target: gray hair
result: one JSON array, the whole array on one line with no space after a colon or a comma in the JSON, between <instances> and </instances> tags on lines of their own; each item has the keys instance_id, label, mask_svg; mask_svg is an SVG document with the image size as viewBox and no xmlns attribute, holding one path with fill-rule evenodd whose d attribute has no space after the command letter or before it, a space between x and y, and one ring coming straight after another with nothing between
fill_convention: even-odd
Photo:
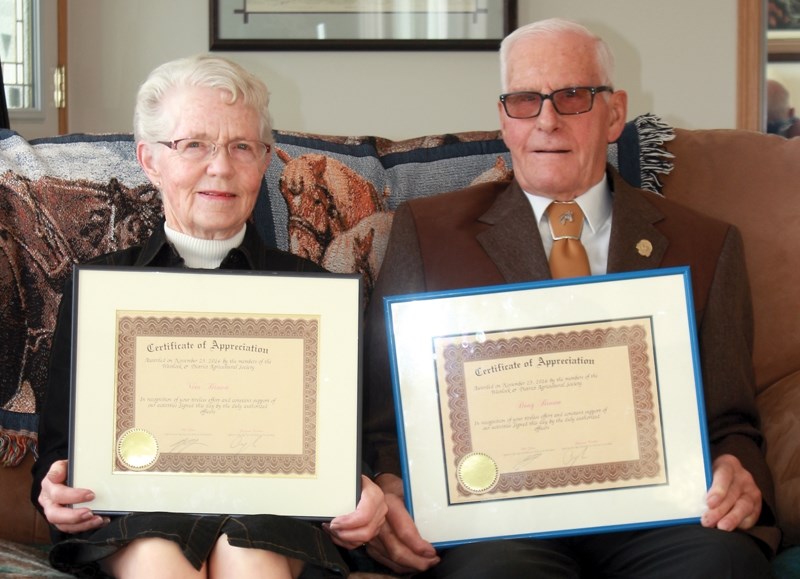
<instances>
[{"instance_id":1,"label":"gray hair","mask_svg":"<svg viewBox=\"0 0 800 579\"><path fill-rule=\"evenodd\" d=\"M251 107L260 117L259 133L262 140L269 144L274 142L272 131L272 121L269 111L269 92L265 84L258 78L236 63L224 58L211 55L199 55L167 62L153 70L138 91L133 121L135 141L156 141L169 137L165 132L174 120L165 118L166 112L163 107L164 96L174 89L194 87L220 89L231 94L227 104L233 104L241 97L245 105Z\"/></svg>"},{"instance_id":2,"label":"gray hair","mask_svg":"<svg viewBox=\"0 0 800 579\"><path fill-rule=\"evenodd\" d=\"M601 83L611 86L614 69L614 58L610 48L604 40L582 25L570 20L559 18L552 18L531 23L518 28L503 39L500 48L500 62L501 84L503 92L507 91L507 61L514 45L520 40L558 33L572 33L581 35L596 42L596 50L597 62L602 78Z\"/></svg>"}]
</instances>

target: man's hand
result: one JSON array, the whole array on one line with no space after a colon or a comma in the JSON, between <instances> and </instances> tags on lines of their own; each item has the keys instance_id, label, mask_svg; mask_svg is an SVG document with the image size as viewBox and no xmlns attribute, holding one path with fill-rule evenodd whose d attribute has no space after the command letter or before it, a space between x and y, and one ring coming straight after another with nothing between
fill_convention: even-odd
<instances>
[{"instance_id":1,"label":"man's hand","mask_svg":"<svg viewBox=\"0 0 800 579\"><path fill-rule=\"evenodd\" d=\"M425 570L440 562L433 546L422 538L404 504L402 482L397 476L390 474L381 474L376 481L383 491L388 509L385 522L376 538L369 542L367 549L368 554L376 560L395 572L400 573Z\"/></svg>"},{"instance_id":2,"label":"man's hand","mask_svg":"<svg viewBox=\"0 0 800 579\"><path fill-rule=\"evenodd\" d=\"M87 489L78 489L70 487L65 484L67 477L67 460L54 462L43 481L38 501L48 522L64 533L77 533L98 528L108 523L108 519L94 514L89 508L71 508L69 505L91 501L95 496L93 492Z\"/></svg>"},{"instance_id":3,"label":"man's hand","mask_svg":"<svg viewBox=\"0 0 800 579\"><path fill-rule=\"evenodd\" d=\"M744 530L748 529L754 526L760 516L762 501L762 494L751 475L734 455L726 454L715 459L712 466L712 484L706 496L707 510L702 517L702 526L707 527L714 527L726 531L732 531L738 528Z\"/></svg>"},{"instance_id":4,"label":"man's hand","mask_svg":"<svg viewBox=\"0 0 800 579\"><path fill-rule=\"evenodd\" d=\"M330 523L323 526L330 534L336 544L347 549L354 549L366 543L376 537L385 521L387 508L382 490L373 482L369 478L362 475L362 491L360 500L354 512L334 518Z\"/></svg>"}]
</instances>

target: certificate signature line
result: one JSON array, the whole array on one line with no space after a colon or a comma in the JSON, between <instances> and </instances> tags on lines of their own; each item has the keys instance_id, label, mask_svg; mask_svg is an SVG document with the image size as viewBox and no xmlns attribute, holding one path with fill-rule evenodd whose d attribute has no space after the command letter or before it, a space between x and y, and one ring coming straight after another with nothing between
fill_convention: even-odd
<instances>
[{"instance_id":1,"label":"certificate signature line","mask_svg":"<svg viewBox=\"0 0 800 579\"><path fill-rule=\"evenodd\" d=\"M229 443L229 448L235 453L241 453L249 451L258 450L272 436L263 434L242 434L238 435L233 435ZM209 447L209 444L202 442L200 438L187 437L173 442L168 448L168 452L176 454L197 452L201 449Z\"/></svg>"},{"instance_id":2,"label":"certificate signature line","mask_svg":"<svg viewBox=\"0 0 800 579\"><path fill-rule=\"evenodd\" d=\"M236 452L240 452L258 449L262 441L266 436L262 434L241 434L233 436L233 437L230 443L230 448Z\"/></svg>"},{"instance_id":3,"label":"certificate signature line","mask_svg":"<svg viewBox=\"0 0 800 579\"><path fill-rule=\"evenodd\" d=\"M585 460L589 454L588 450L589 446L587 445L568 449L565 449L563 457L563 462L565 466L574 466L580 460Z\"/></svg>"},{"instance_id":4,"label":"certificate signature line","mask_svg":"<svg viewBox=\"0 0 800 579\"><path fill-rule=\"evenodd\" d=\"M513 466L513 471L517 472L525 470L530 470L531 468L543 454L542 452L527 454L524 458Z\"/></svg>"},{"instance_id":5,"label":"certificate signature line","mask_svg":"<svg viewBox=\"0 0 800 579\"><path fill-rule=\"evenodd\" d=\"M588 458L589 454L589 445L564 449L562 455L562 466L572 467ZM518 472L528 470L535 470L536 464L545 452L530 453L526 455L513 466L513 471Z\"/></svg>"},{"instance_id":6,"label":"certificate signature line","mask_svg":"<svg viewBox=\"0 0 800 579\"><path fill-rule=\"evenodd\" d=\"M173 443L170 447L170 453L186 453L195 447L206 447L207 445L201 442L199 438L184 438Z\"/></svg>"}]
</instances>

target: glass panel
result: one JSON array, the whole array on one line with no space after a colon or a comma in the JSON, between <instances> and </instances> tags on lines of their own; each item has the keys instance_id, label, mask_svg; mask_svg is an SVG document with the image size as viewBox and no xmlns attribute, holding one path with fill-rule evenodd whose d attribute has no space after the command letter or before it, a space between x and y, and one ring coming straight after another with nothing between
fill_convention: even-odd
<instances>
[{"instance_id":1,"label":"glass panel","mask_svg":"<svg viewBox=\"0 0 800 579\"><path fill-rule=\"evenodd\" d=\"M0 0L0 54L6 98L10 110L29 109L38 109L37 99L34 52L36 28L34 18L36 0Z\"/></svg>"}]
</instances>

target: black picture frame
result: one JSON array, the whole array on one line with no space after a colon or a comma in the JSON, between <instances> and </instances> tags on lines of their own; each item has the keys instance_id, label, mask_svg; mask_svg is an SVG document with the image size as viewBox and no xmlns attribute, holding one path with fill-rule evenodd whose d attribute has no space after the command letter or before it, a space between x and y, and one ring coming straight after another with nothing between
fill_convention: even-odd
<instances>
[{"instance_id":1,"label":"black picture frame","mask_svg":"<svg viewBox=\"0 0 800 579\"><path fill-rule=\"evenodd\" d=\"M362 281L358 274L232 270L175 269L81 265L74 268L74 316L71 376L69 484L96 491L90 506L95 513L117 514L146 511L248 515L264 513L322 521L355 510L360 492L361 406L361 343ZM225 297L237 293L235 303Z\"/></svg>"},{"instance_id":2,"label":"black picture frame","mask_svg":"<svg viewBox=\"0 0 800 579\"><path fill-rule=\"evenodd\" d=\"M341 12L343 3L336 1L327 2L323 0L318 4L329 3L331 10L318 12L293 12L283 9L276 12L264 9L257 11L248 11L248 0L209 0L210 21L210 51L261 51L276 50L299 51L330 50L354 51L405 50L457 50L497 50L502 39L517 27L517 0L454 0L454 5L474 4L474 12L453 12L451 18L477 19L483 15L487 18L502 19L502 26L495 26L498 32L488 32L484 38L415 38L411 39L363 37L358 37L358 30L354 31L353 37L320 38L282 36L272 35L268 32L239 30L235 33L225 32L231 25L232 19L242 19L242 26L246 26L256 19L271 14L278 15L282 20L280 31L293 31L292 23L297 23L297 30L305 28L304 32L308 31L307 18L326 13L332 24L347 25L348 18L370 14L380 14L382 18L411 17L411 12L402 13L373 11L368 13L363 11ZM416 11L412 13L418 19L427 17L422 11ZM306 10L311 2L302 2ZM380 4L382 0L375 0L376 4Z\"/></svg>"}]
</instances>

